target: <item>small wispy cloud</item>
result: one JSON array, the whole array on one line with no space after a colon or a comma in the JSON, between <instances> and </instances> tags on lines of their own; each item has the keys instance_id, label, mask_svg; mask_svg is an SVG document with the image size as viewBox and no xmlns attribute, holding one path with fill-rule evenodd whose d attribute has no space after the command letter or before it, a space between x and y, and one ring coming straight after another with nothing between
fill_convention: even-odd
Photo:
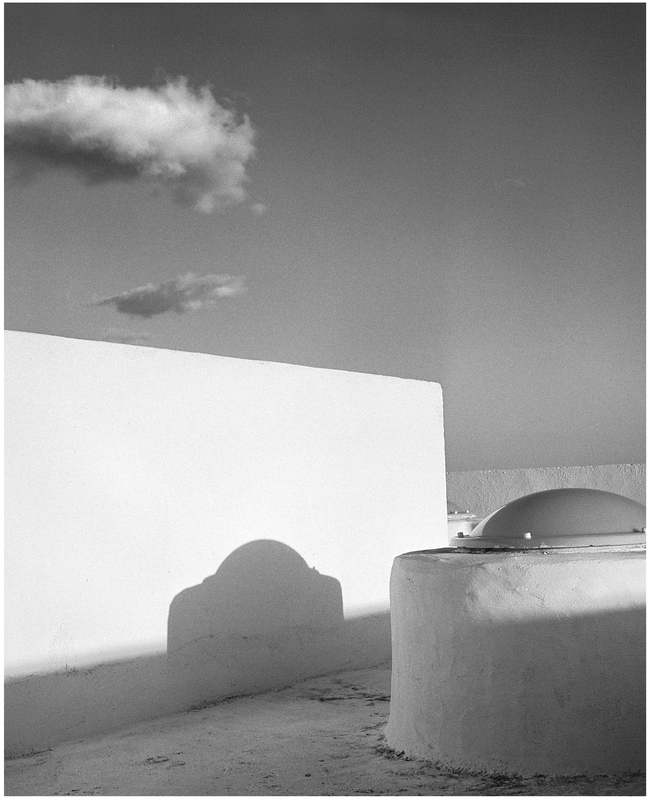
<instances>
[{"instance_id":1,"label":"small wispy cloud","mask_svg":"<svg viewBox=\"0 0 650 801\"><path fill-rule=\"evenodd\" d=\"M213 275L197 276L192 273L187 274L156 285L150 284L123 292L114 296L93 300L90 305L100 306L113 304L120 313L147 318L170 311L181 313L213 307L220 299L239 295L245 291L244 281L243 277L233 277L226 275Z\"/></svg>"},{"instance_id":2,"label":"small wispy cloud","mask_svg":"<svg viewBox=\"0 0 650 801\"><path fill-rule=\"evenodd\" d=\"M150 337L146 332L136 332L118 329L111 328L103 330L103 339L110 342L125 344L139 345L148 344Z\"/></svg>"},{"instance_id":3,"label":"small wispy cloud","mask_svg":"<svg viewBox=\"0 0 650 801\"><path fill-rule=\"evenodd\" d=\"M246 163L254 154L254 132L248 118L218 104L207 87L193 91L183 77L155 88L142 87L128 88L116 85L102 77L77 76L54 82L27 79L5 86L5 153L24 177L30 177L42 170L56 168L71 170L89 184L118 180L126 181L140 179L169 190L176 202L208 214L245 199Z\"/></svg>"}]
</instances>

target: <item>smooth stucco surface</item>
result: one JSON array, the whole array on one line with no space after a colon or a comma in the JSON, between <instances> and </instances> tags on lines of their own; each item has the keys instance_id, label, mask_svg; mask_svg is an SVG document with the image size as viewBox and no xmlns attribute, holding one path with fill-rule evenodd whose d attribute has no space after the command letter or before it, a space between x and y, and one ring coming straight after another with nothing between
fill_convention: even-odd
<instances>
[{"instance_id":1,"label":"smooth stucco surface","mask_svg":"<svg viewBox=\"0 0 650 801\"><path fill-rule=\"evenodd\" d=\"M456 769L502 773L571 775L645 769L645 550L631 547L506 553L470 553L448 550L405 554L395 559L391 579L391 618L393 631L392 694L387 740L391 748Z\"/></svg>"},{"instance_id":2,"label":"smooth stucco surface","mask_svg":"<svg viewBox=\"0 0 650 801\"><path fill-rule=\"evenodd\" d=\"M601 490L616 493L645 504L646 500L646 469L644 464L615 464L608 465L532 468L454 472L447 473L447 497L453 500L463 511L469 509L480 519L513 500L532 493L550 489L575 487Z\"/></svg>"},{"instance_id":3,"label":"smooth stucco surface","mask_svg":"<svg viewBox=\"0 0 650 801\"><path fill-rule=\"evenodd\" d=\"M388 580L393 556L407 548L440 547L447 539L441 387L434 383L17 332L5 333L5 653L8 694L7 746L47 747L53 737L72 737L153 714L173 706L281 686L304 676L380 663L390 657Z\"/></svg>"}]
</instances>

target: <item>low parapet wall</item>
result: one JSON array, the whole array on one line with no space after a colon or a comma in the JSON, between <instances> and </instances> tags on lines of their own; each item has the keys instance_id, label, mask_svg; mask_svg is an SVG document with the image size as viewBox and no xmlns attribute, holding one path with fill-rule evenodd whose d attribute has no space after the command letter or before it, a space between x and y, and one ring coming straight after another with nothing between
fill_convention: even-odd
<instances>
[{"instance_id":1,"label":"low parapet wall","mask_svg":"<svg viewBox=\"0 0 650 801\"><path fill-rule=\"evenodd\" d=\"M59 743L114 731L140 722L210 705L228 697L254 694L271 689L280 689L307 678L383 664L391 658L391 632L389 611L347 620L332 628L308 630L304 626L272 631L265 637L233 637L190 644L184 653L171 655L163 652L66 671L21 677L5 683L5 757L17 757L45 750Z\"/></svg>"},{"instance_id":2,"label":"low parapet wall","mask_svg":"<svg viewBox=\"0 0 650 801\"><path fill-rule=\"evenodd\" d=\"M490 470L447 473L447 497L459 506L463 511L469 510L479 518L483 518L510 501L528 494L549 489L573 487L604 490L628 497L646 505L646 464L616 464L611 465L529 468L505 470Z\"/></svg>"}]
</instances>

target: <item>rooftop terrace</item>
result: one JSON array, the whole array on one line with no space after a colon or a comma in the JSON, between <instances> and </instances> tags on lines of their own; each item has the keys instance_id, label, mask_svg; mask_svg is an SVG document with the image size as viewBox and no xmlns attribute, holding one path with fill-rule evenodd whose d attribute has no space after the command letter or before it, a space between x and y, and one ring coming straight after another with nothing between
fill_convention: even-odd
<instances>
[{"instance_id":1,"label":"rooftop terrace","mask_svg":"<svg viewBox=\"0 0 650 801\"><path fill-rule=\"evenodd\" d=\"M228 700L212 706L136 725L110 734L61 744L41 753L6 761L5 795L23 795L268 796L422 795L427 796L513 795L645 796L645 775L550 777L485 776L460 773L417 760L407 760L387 749L383 735L389 712L391 668L388 664L369 669L345 672L305 681L284 690Z\"/></svg>"}]
</instances>

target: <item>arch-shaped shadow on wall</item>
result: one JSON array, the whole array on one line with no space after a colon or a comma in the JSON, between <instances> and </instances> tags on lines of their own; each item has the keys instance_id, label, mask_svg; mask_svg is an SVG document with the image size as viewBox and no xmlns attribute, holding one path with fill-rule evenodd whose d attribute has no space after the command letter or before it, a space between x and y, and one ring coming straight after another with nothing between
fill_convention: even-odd
<instances>
[{"instance_id":1,"label":"arch-shaped shadow on wall","mask_svg":"<svg viewBox=\"0 0 650 801\"><path fill-rule=\"evenodd\" d=\"M341 586L337 579L319 574L315 568L310 569L304 559L288 545L272 540L256 540L239 547L226 558L214 575L206 578L200 585L183 590L171 602L168 626L168 654L173 654L194 643L199 644L202 640L234 636L242 638L266 637L271 633L295 627L310 628L330 628L343 624L343 610Z\"/></svg>"},{"instance_id":2,"label":"arch-shaped shadow on wall","mask_svg":"<svg viewBox=\"0 0 650 801\"><path fill-rule=\"evenodd\" d=\"M193 704L285 686L297 680L338 669L346 663L346 643L341 586L337 579L322 575L289 546L273 540L256 540L243 545L228 556L214 575L208 577L199 585L184 590L172 600L168 622L168 659L169 677L178 692Z\"/></svg>"},{"instance_id":3,"label":"arch-shaped shadow on wall","mask_svg":"<svg viewBox=\"0 0 650 801\"><path fill-rule=\"evenodd\" d=\"M309 567L298 552L279 542L259 539L236 549L214 574L197 586L184 590L173 599L169 613L167 654L145 656L101 664L79 670L30 676L5 684L5 749L8 756L22 756L69 739L91 736L165 715L169 715L234 696L280 688L301 680L339 671L363 668L388 663L392 647L389 610L344 620L340 582Z\"/></svg>"}]
</instances>

